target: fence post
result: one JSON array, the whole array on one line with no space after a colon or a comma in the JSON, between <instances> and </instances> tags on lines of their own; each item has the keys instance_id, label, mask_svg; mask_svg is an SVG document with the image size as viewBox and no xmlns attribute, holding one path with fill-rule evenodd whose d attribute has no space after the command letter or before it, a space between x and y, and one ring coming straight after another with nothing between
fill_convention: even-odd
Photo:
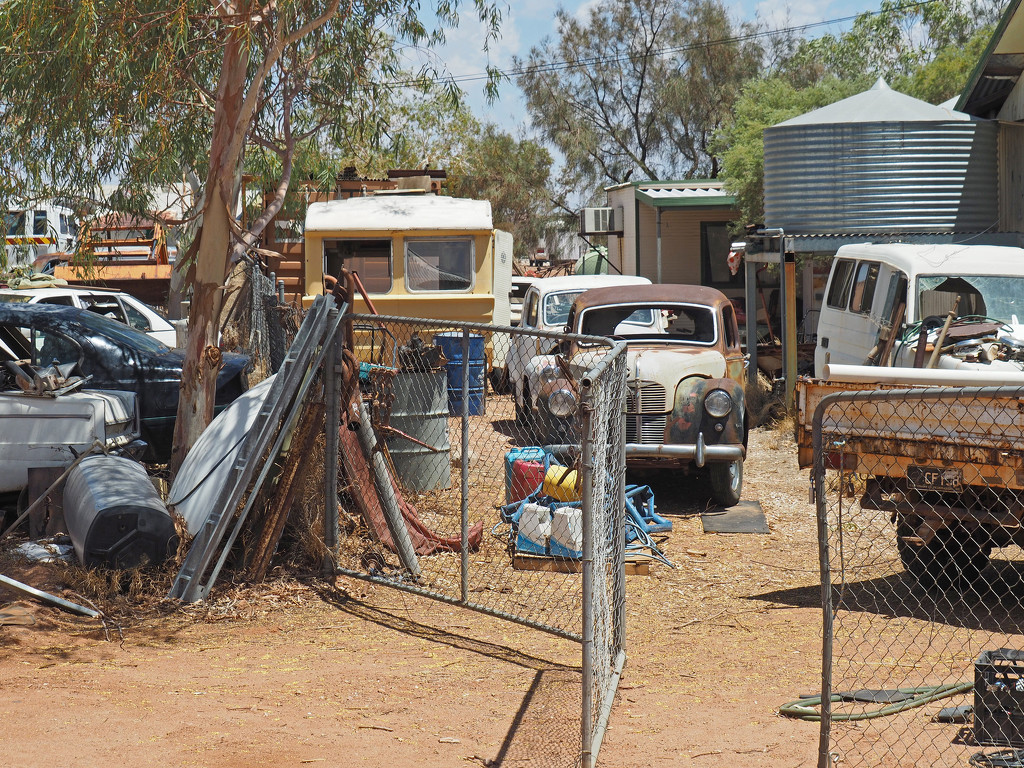
<instances>
[{"instance_id":1,"label":"fence post","mask_svg":"<svg viewBox=\"0 0 1024 768\"><path fill-rule=\"evenodd\" d=\"M462 390L461 411L461 422L462 426L461 441L461 507L460 584L461 600L467 603L469 599L469 519L468 506L469 484L469 413L470 409L469 380L470 332L468 328L463 328L461 341L462 355L461 386Z\"/></svg>"},{"instance_id":2,"label":"fence post","mask_svg":"<svg viewBox=\"0 0 1024 768\"><path fill-rule=\"evenodd\" d=\"M338 350L343 337L340 331L336 330L327 340L328 347L324 370L326 410L325 429L325 482L324 537L325 552L322 566L324 573L333 573L336 566L338 542L338 473L340 414L340 389L338 379ZM333 308L329 314L329 327L333 327L333 322L339 310Z\"/></svg>"},{"instance_id":3,"label":"fence post","mask_svg":"<svg viewBox=\"0 0 1024 768\"><path fill-rule=\"evenodd\" d=\"M831 578L825 486L825 478L822 428L823 414L833 396L827 396L817 407L813 417L812 428L813 464L811 476L815 494L823 620L821 691L818 768L830 768L831 686L832 655L833 649L833 620Z\"/></svg>"},{"instance_id":4,"label":"fence post","mask_svg":"<svg viewBox=\"0 0 1024 768\"><path fill-rule=\"evenodd\" d=\"M621 536L614 551L614 556L618 560L614 563L615 569L614 641L616 654L623 653L626 647L625 554L625 540L626 534L624 517L626 504L625 499L625 472L626 456L625 421L619 417L618 422L611 425L610 435L615 434L617 438L616 461L616 511L614 520L621 530ZM613 414L611 418L616 418L618 414ZM626 359L623 354L620 359Z\"/></svg>"},{"instance_id":5,"label":"fence post","mask_svg":"<svg viewBox=\"0 0 1024 768\"><path fill-rule=\"evenodd\" d=\"M593 388L584 383L581 407L582 417L581 433L582 515L583 519L582 586L582 655L581 762L582 768L593 768L593 690L594 680L593 669L594 621L593 594L595 577L594 570L594 520L593 497L594 486L593 467Z\"/></svg>"}]
</instances>

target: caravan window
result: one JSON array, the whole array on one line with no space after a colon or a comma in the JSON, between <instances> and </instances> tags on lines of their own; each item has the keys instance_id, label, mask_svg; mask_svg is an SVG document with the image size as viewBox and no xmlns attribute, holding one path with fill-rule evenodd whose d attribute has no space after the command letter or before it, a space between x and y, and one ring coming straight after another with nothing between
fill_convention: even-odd
<instances>
[{"instance_id":1,"label":"caravan window","mask_svg":"<svg viewBox=\"0 0 1024 768\"><path fill-rule=\"evenodd\" d=\"M37 210L33 212L33 235L40 236L48 234L47 227L47 214L45 210Z\"/></svg>"},{"instance_id":2,"label":"caravan window","mask_svg":"<svg viewBox=\"0 0 1024 768\"><path fill-rule=\"evenodd\" d=\"M359 240L355 239L330 238L323 240L324 262L324 273L338 278L343 267L358 274L368 293L385 294L391 292L393 281L391 243L390 239Z\"/></svg>"},{"instance_id":3,"label":"caravan window","mask_svg":"<svg viewBox=\"0 0 1024 768\"><path fill-rule=\"evenodd\" d=\"M851 260L838 260L834 265L827 301L828 306L840 309L845 309L855 262Z\"/></svg>"},{"instance_id":4,"label":"caravan window","mask_svg":"<svg viewBox=\"0 0 1024 768\"><path fill-rule=\"evenodd\" d=\"M466 291L472 290L474 278L474 245L472 237L459 238L410 238L405 241L405 266L406 284L409 292Z\"/></svg>"}]
</instances>

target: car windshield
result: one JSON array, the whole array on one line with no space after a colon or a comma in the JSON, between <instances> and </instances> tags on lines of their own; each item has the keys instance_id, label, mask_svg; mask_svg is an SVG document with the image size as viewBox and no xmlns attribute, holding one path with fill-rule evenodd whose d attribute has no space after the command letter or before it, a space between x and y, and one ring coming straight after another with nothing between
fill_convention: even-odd
<instances>
[{"instance_id":1,"label":"car windshield","mask_svg":"<svg viewBox=\"0 0 1024 768\"><path fill-rule=\"evenodd\" d=\"M984 276L962 275L958 276L920 276L917 281L918 303L918 321L930 316L944 316L950 311L958 298L957 313L960 317L972 315L983 316L1010 323L1015 315L1018 321L1024 321L1024 276Z\"/></svg>"},{"instance_id":2,"label":"car windshield","mask_svg":"<svg viewBox=\"0 0 1024 768\"><path fill-rule=\"evenodd\" d=\"M32 297L26 295L0 294L0 302L19 303L29 303Z\"/></svg>"},{"instance_id":3,"label":"car windshield","mask_svg":"<svg viewBox=\"0 0 1024 768\"><path fill-rule=\"evenodd\" d=\"M569 312L576 297L582 293L584 289L579 289L549 294L544 298L543 309L544 326L560 326L565 324L568 318Z\"/></svg>"},{"instance_id":4,"label":"car windshield","mask_svg":"<svg viewBox=\"0 0 1024 768\"><path fill-rule=\"evenodd\" d=\"M123 324L88 311L82 311L78 317L79 321L92 331L138 350L158 354L168 351L169 347L146 334Z\"/></svg>"},{"instance_id":5,"label":"car windshield","mask_svg":"<svg viewBox=\"0 0 1024 768\"><path fill-rule=\"evenodd\" d=\"M683 342L689 344L711 345L717 341L717 334L714 310L709 306L686 304L664 304L640 306L633 304L589 307L581 312L580 333L587 335L623 337L629 339L647 339L658 342Z\"/></svg>"}]
</instances>

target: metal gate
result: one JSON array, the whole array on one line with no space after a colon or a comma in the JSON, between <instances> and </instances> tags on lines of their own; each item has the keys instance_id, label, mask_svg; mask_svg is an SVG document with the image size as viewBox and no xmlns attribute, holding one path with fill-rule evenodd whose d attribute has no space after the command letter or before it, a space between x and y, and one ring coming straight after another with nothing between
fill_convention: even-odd
<instances>
[{"instance_id":1,"label":"metal gate","mask_svg":"<svg viewBox=\"0 0 1024 768\"><path fill-rule=\"evenodd\" d=\"M365 404L360 414L347 413L346 421L372 423L374 430L354 432L342 425L339 488L342 511L335 553L339 572L517 622L580 643L581 659L579 749L572 764L594 765L625 658L624 497L624 453L625 345L604 339L532 332L506 327L371 315L348 315ZM379 497L381 507L366 508L368 498ZM564 742L564 734L552 732L552 742ZM400 514L406 525L394 525Z\"/></svg>"},{"instance_id":2,"label":"metal gate","mask_svg":"<svg viewBox=\"0 0 1024 768\"><path fill-rule=\"evenodd\" d=\"M969 389L936 388L845 393L825 397L815 412L813 485L817 511L824 625L821 699L793 706L806 719L820 719L819 766L1024 766L1024 554L1020 523L1024 510L1024 388Z\"/></svg>"}]
</instances>

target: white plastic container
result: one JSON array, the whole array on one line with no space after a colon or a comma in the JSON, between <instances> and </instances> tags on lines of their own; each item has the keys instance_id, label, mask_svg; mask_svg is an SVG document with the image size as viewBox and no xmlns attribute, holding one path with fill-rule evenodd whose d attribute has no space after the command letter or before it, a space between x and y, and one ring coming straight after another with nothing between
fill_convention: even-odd
<instances>
[{"instance_id":1,"label":"white plastic container","mask_svg":"<svg viewBox=\"0 0 1024 768\"><path fill-rule=\"evenodd\" d=\"M527 502L523 507L519 522L519 534L517 544L517 548L521 551L537 554L546 554L552 532L552 525L551 510L546 506Z\"/></svg>"},{"instance_id":2,"label":"white plastic container","mask_svg":"<svg viewBox=\"0 0 1024 768\"><path fill-rule=\"evenodd\" d=\"M552 556L578 558L582 556L583 533L582 510L574 507L559 507L552 512L550 548Z\"/></svg>"}]
</instances>

